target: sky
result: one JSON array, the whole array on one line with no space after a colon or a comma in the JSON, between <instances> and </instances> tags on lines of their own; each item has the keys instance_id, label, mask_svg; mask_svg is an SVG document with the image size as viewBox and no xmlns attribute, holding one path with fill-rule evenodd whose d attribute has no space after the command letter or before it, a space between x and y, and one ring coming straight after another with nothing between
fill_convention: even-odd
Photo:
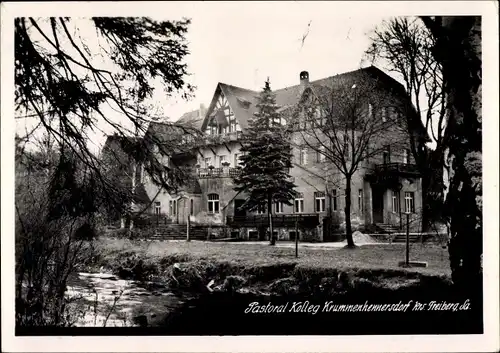
<instances>
[{"instance_id":1,"label":"sky","mask_svg":"<svg viewBox=\"0 0 500 353\"><path fill-rule=\"evenodd\" d=\"M262 90L265 80L269 77L272 90L298 84L300 71L307 70L312 81L369 65L363 55L370 43L370 33L387 18L380 14L388 11L359 11L360 6L338 6L339 2L306 2L292 1L288 2L178 2L162 3L161 10L153 14L156 20L179 20L184 17L192 19L186 36L190 54L185 58L190 76L186 80L196 86L193 98L187 102L179 97L167 97L159 86L152 100L158 111L173 121L185 113L199 108L201 104L209 106L218 82L229 84L258 91ZM102 125L97 132L89 135L91 149L97 153L105 140L105 135L114 132L109 126ZM74 22L84 38L95 37L95 31L85 18L79 18ZM16 127L23 130L34 122L24 119ZM127 125L126 119L116 116L115 120ZM108 109L107 114L117 114Z\"/></svg>"},{"instance_id":2,"label":"sky","mask_svg":"<svg viewBox=\"0 0 500 353\"><path fill-rule=\"evenodd\" d=\"M165 113L173 118L177 118L185 112L196 109L202 104L209 105L218 82L222 82L249 89L260 91L267 77L270 77L271 88L276 89L299 84L299 71L308 70L311 80L318 79L359 68L364 52L369 44L369 34L384 18L380 16L373 16L365 12L348 14L337 11L328 2L316 3L293 2L273 3L259 2L241 5L235 1L231 3L199 3L188 11L184 12L184 16L191 18L192 22L188 35L190 55L187 59L189 70L192 74L191 81L197 87L196 96L191 102L183 102L176 100L166 100L164 104Z\"/></svg>"}]
</instances>

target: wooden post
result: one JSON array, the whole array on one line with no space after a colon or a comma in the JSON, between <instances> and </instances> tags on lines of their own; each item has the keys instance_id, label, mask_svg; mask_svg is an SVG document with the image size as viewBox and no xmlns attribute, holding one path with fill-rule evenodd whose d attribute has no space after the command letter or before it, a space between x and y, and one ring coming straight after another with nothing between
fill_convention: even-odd
<instances>
[{"instance_id":1,"label":"wooden post","mask_svg":"<svg viewBox=\"0 0 500 353\"><path fill-rule=\"evenodd\" d=\"M407 224L406 235L406 258L405 260L406 266L409 266L409 219L410 213L406 213Z\"/></svg>"},{"instance_id":2,"label":"wooden post","mask_svg":"<svg viewBox=\"0 0 500 353\"><path fill-rule=\"evenodd\" d=\"M186 239L188 243L190 240L190 215L188 215L187 220Z\"/></svg>"},{"instance_id":3,"label":"wooden post","mask_svg":"<svg viewBox=\"0 0 500 353\"><path fill-rule=\"evenodd\" d=\"M298 220L296 216L295 221L295 253L297 259L298 257Z\"/></svg>"}]
</instances>

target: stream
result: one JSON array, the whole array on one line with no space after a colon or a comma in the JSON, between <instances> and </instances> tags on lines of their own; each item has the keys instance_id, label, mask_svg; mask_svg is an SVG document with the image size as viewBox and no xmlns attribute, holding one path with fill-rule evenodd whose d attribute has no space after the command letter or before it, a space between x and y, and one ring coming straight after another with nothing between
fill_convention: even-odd
<instances>
[{"instance_id":1,"label":"stream","mask_svg":"<svg viewBox=\"0 0 500 353\"><path fill-rule=\"evenodd\" d=\"M164 320L165 316L182 306L188 298L182 298L165 287L155 283L141 283L136 281L120 279L113 274L101 273L78 273L69 278L66 295L70 302L70 311L75 318L74 326L81 327L129 327L152 326Z\"/></svg>"},{"instance_id":2,"label":"stream","mask_svg":"<svg viewBox=\"0 0 500 353\"><path fill-rule=\"evenodd\" d=\"M296 295L279 296L248 292L244 293L216 292L204 294L175 292L160 283L125 280L108 273L78 273L69 279L67 288L71 317L75 318L74 327L138 328L148 328L140 334L181 335L275 335L388 334L461 334L482 332L482 303L471 298L458 296L434 283L408 291L358 289L328 297L308 292ZM362 304L366 303L395 304L413 303L417 300L423 303L432 301L463 304L465 299L471 303L469 308L456 311L426 310L337 312L330 310L330 304ZM284 308L270 312L249 310L250 306Z\"/></svg>"}]
</instances>

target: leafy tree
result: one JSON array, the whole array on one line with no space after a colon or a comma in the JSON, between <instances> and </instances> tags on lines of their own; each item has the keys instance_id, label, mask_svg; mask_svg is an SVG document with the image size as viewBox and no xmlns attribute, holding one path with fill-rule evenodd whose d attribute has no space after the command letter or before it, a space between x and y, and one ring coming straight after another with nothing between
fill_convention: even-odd
<instances>
[{"instance_id":1,"label":"leafy tree","mask_svg":"<svg viewBox=\"0 0 500 353\"><path fill-rule=\"evenodd\" d=\"M293 113L294 128L299 132L300 139L295 143L300 147L306 147L324 156L326 164L324 170L327 174L323 173L317 176L325 179L331 190L334 185L345 185L345 215L347 247L355 248L352 236L351 214L352 180L354 175L368 158L379 157L390 146L395 149L401 149L404 145L405 137L399 132L397 116L391 114L400 103L398 96L404 103L404 98L401 94L386 88L383 82L366 73L360 73L346 77L333 77L330 82L319 85L315 85L306 92L297 108Z\"/></svg>"},{"instance_id":2,"label":"leafy tree","mask_svg":"<svg viewBox=\"0 0 500 353\"><path fill-rule=\"evenodd\" d=\"M16 306L17 324L22 326L67 325L64 294L68 277L82 259L83 240L79 236L90 231L94 216L103 208L122 210L133 193L114 184L115 178L107 173L106 165L92 152L90 134L110 128L121 137L139 136L145 132L150 121L161 117L152 116L149 102L155 90L155 82L162 83L166 97L178 94L187 99L194 88L185 81L187 66L183 61L188 53L185 37L190 21L157 21L147 18L105 18L95 17L87 19L22 17L15 19L15 97L16 119L29 119L34 122L33 128L16 138L16 174L16 252ZM125 152L131 157L134 165L143 164L152 181L168 190L182 184L185 172L174 165L161 162L181 147L175 142L152 135L138 143L130 144ZM40 134L47 139L46 149L35 146L34 151L28 149ZM192 133L193 129L177 125L183 132ZM91 30L82 35L81 30L86 27Z\"/></svg>"},{"instance_id":3,"label":"leafy tree","mask_svg":"<svg viewBox=\"0 0 500 353\"><path fill-rule=\"evenodd\" d=\"M443 176L444 133L446 126L446 115L443 77L441 63L434 58L432 51L436 40L418 18L398 17L385 22L375 30L371 38L372 43L366 53L374 62L383 61L389 70L399 75L402 79L418 115L424 124L433 144L431 148L426 145L427 141L420 138L421 134L409 121L403 126L409 136L411 152L422 175L423 201L423 220L422 225L425 231L434 221L439 221L442 208ZM404 114L410 118L412 114Z\"/></svg>"},{"instance_id":4,"label":"leafy tree","mask_svg":"<svg viewBox=\"0 0 500 353\"><path fill-rule=\"evenodd\" d=\"M179 93L185 98L190 98L193 87L185 81L187 66L183 61L188 52L185 37L190 21L185 19L181 21L157 21L147 18L105 18L95 17L82 21L69 18L30 18L15 18L15 87L16 119L36 119L35 129L47 132L60 146L64 145L74 152L76 157L94 173L96 182L102 184L103 197L110 199L111 184L100 171L99 161L89 147L89 134L110 127L120 136L141 135L147 130L148 122L160 118L152 116L149 102L155 90L155 82L161 82L167 97ZM174 146L161 141L155 141L161 147L153 154L151 142L134 145L133 153L142 162L154 182L167 188L171 185L181 183L184 176L175 166L161 164L162 155L168 155ZM93 38L83 37L78 29L86 26L94 29ZM30 142L33 131L20 138L25 142ZM193 129L178 127L189 133L193 133Z\"/></svg>"},{"instance_id":5,"label":"leafy tree","mask_svg":"<svg viewBox=\"0 0 500 353\"><path fill-rule=\"evenodd\" d=\"M242 169L241 174L234 178L236 192L245 192L248 196L242 207L250 211L255 210L260 207L266 207L269 219L269 228L271 245L275 245L276 239L273 234L272 216L273 212L273 202L281 202L291 206L291 200L295 194L295 185L289 179L289 171L292 166L291 162L292 152L285 127L281 123L281 116L277 111L278 107L268 79L259 97L257 105L258 110L249 122L249 128L245 131L241 150L242 154L241 161Z\"/></svg>"},{"instance_id":6,"label":"leafy tree","mask_svg":"<svg viewBox=\"0 0 500 353\"><path fill-rule=\"evenodd\" d=\"M420 17L429 30L435 41L432 52L436 60L441 64L446 98L446 112L447 126L444 132L444 147L446 151L444 158L446 188L444 214L450 229L449 251L453 282L465 290L482 288L482 249L483 245L482 188L482 114L481 110L482 74L481 45L481 17L469 16L443 17Z\"/></svg>"}]
</instances>

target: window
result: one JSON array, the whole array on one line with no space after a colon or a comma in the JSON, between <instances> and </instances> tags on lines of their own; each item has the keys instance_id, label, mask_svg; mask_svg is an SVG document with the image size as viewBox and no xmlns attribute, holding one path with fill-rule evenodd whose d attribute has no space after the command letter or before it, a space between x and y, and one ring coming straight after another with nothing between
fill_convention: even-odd
<instances>
[{"instance_id":1,"label":"window","mask_svg":"<svg viewBox=\"0 0 500 353\"><path fill-rule=\"evenodd\" d=\"M207 157L209 158L205 158L205 167L207 167L207 168L212 165L212 161L211 157Z\"/></svg>"},{"instance_id":2,"label":"window","mask_svg":"<svg viewBox=\"0 0 500 353\"><path fill-rule=\"evenodd\" d=\"M383 163L386 164L390 163L390 146L388 146L390 145L386 146L386 151L383 152Z\"/></svg>"},{"instance_id":3,"label":"window","mask_svg":"<svg viewBox=\"0 0 500 353\"><path fill-rule=\"evenodd\" d=\"M400 193L397 191L392 190L392 212L397 213L401 212L400 211Z\"/></svg>"},{"instance_id":4,"label":"window","mask_svg":"<svg viewBox=\"0 0 500 353\"><path fill-rule=\"evenodd\" d=\"M349 155L349 140L347 134L344 134L343 139L343 153L345 157L348 157Z\"/></svg>"},{"instance_id":5,"label":"window","mask_svg":"<svg viewBox=\"0 0 500 353\"><path fill-rule=\"evenodd\" d=\"M210 134L213 135L217 135L217 126L214 118L212 118L210 129Z\"/></svg>"},{"instance_id":6,"label":"window","mask_svg":"<svg viewBox=\"0 0 500 353\"><path fill-rule=\"evenodd\" d=\"M325 120L323 112L320 107L317 107L315 108L314 117L316 121L316 123L318 126L322 126L325 124Z\"/></svg>"},{"instance_id":7,"label":"window","mask_svg":"<svg viewBox=\"0 0 500 353\"><path fill-rule=\"evenodd\" d=\"M229 128L229 132L233 132L237 131L236 128L237 123L234 115L230 110L229 115L230 113L229 118L230 125Z\"/></svg>"},{"instance_id":8,"label":"window","mask_svg":"<svg viewBox=\"0 0 500 353\"><path fill-rule=\"evenodd\" d=\"M300 213L304 212L304 203L303 194L301 193L295 198L294 203L294 212L296 213Z\"/></svg>"},{"instance_id":9,"label":"window","mask_svg":"<svg viewBox=\"0 0 500 353\"><path fill-rule=\"evenodd\" d=\"M175 216L177 213L177 200L170 200L169 203L169 213L171 216Z\"/></svg>"},{"instance_id":10,"label":"window","mask_svg":"<svg viewBox=\"0 0 500 353\"><path fill-rule=\"evenodd\" d=\"M208 197L208 213L219 213L219 195L217 194L209 194Z\"/></svg>"},{"instance_id":11,"label":"window","mask_svg":"<svg viewBox=\"0 0 500 353\"><path fill-rule=\"evenodd\" d=\"M235 155L234 153L234 166L237 167L239 166L240 160L240 154L236 153Z\"/></svg>"},{"instance_id":12,"label":"window","mask_svg":"<svg viewBox=\"0 0 500 353\"><path fill-rule=\"evenodd\" d=\"M324 212L325 210L325 193L323 192L316 192L314 193L315 201L315 211L318 212Z\"/></svg>"},{"instance_id":13,"label":"window","mask_svg":"<svg viewBox=\"0 0 500 353\"><path fill-rule=\"evenodd\" d=\"M321 163L325 162L325 146L320 146L316 153L317 156L316 161L319 163Z\"/></svg>"},{"instance_id":14,"label":"window","mask_svg":"<svg viewBox=\"0 0 500 353\"><path fill-rule=\"evenodd\" d=\"M226 159L226 155L220 155L219 158L219 167L223 167L223 163L227 161Z\"/></svg>"},{"instance_id":15,"label":"window","mask_svg":"<svg viewBox=\"0 0 500 353\"><path fill-rule=\"evenodd\" d=\"M194 200L192 199L190 199L190 215L194 215Z\"/></svg>"},{"instance_id":16,"label":"window","mask_svg":"<svg viewBox=\"0 0 500 353\"><path fill-rule=\"evenodd\" d=\"M301 148L300 151L300 165L306 165L307 163L307 149L305 148Z\"/></svg>"},{"instance_id":17,"label":"window","mask_svg":"<svg viewBox=\"0 0 500 353\"><path fill-rule=\"evenodd\" d=\"M275 202L275 213L283 213L283 203L281 202Z\"/></svg>"},{"instance_id":18,"label":"window","mask_svg":"<svg viewBox=\"0 0 500 353\"><path fill-rule=\"evenodd\" d=\"M358 191L358 209L361 215L363 212L363 191L364 190L360 189Z\"/></svg>"},{"instance_id":19,"label":"window","mask_svg":"<svg viewBox=\"0 0 500 353\"><path fill-rule=\"evenodd\" d=\"M159 201L155 201L154 206L154 210L156 215L159 215L161 212L161 202Z\"/></svg>"},{"instance_id":20,"label":"window","mask_svg":"<svg viewBox=\"0 0 500 353\"><path fill-rule=\"evenodd\" d=\"M337 191L338 190L334 189L332 191L332 204L331 206L333 211L337 211L338 210L337 199Z\"/></svg>"},{"instance_id":21,"label":"window","mask_svg":"<svg viewBox=\"0 0 500 353\"><path fill-rule=\"evenodd\" d=\"M413 213L415 212L414 205L414 192L405 192L405 212L408 213Z\"/></svg>"},{"instance_id":22,"label":"window","mask_svg":"<svg viewBox=\"0 0 500 353\"><path fill-rule=\"evenodd\" d=\"M409 162L409 156L410 152L409 149L405 149L403 152L403 162L404 164L408 164Z\"/></svg>"},{"instance_id":23,"label":"window","mask_svg":"<svg viewBox=\"0 0 500 353\"><path fill-rule=\"evenodd\" d=\"M266 206L263 202L263 204L259 204L257 210L257 214L265 214L266 212Z\"/></svg>"}]
</instances>

